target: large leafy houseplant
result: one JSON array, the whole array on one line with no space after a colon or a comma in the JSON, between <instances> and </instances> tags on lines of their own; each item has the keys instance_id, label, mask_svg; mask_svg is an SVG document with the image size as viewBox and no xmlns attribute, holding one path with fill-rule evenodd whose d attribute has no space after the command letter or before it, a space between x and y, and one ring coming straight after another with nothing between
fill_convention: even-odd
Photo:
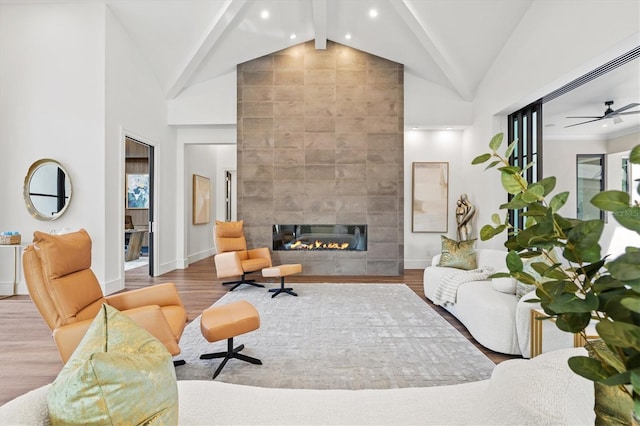
<instances>
[{"instance_id":1,"label":"large leafy houseplant","mask_svg":"<svg viewBox=\"0 0 640 426\"><path fill-rule=\"evenodd\" d=\"M511 164L509 159L515 147L515 142L510 143L503 154L498 153L504 137L501 132L492 138L489 144L490 151L475 158L471 164L481 164L490 161L486 169L495 168L500 172L502 186L511 196L510 201L500 206L503 210L520 209L526 218L524 229L516 229L498 214L492 214L492 224L481 227L480 237L483 242L507 230L506 247L509 251L505 259L509 272L493 276L510 276L524 283L536 285L536 294L543 310L562 331L581 334L586 340L585 329L592 321L596 321L596 331L607 347L592 345L595 357L571 357L569 367L576 373L592 381L612 386L620 386L633 400L633 416L640 419L640 254L639 239L634 239L623 254L613 259L601 253L600 240L605 226L602 220L580 220L561 216L558 212L567 200L569 192L552 193L556 184L556 177L546 177L535 183L528 183L525 172L532 164L521 167ZM630 195L622 191L611 190L600 192L590 202L600 209L611 212L620 225L640 234L640 206L636 203L632 204ZM640 144L631 151L629 162L640 165ZM528 273L524 264L535 257L531 266L536 273ZM561 253L562 260L555 253Z\"/></svg>"}]
</instances>

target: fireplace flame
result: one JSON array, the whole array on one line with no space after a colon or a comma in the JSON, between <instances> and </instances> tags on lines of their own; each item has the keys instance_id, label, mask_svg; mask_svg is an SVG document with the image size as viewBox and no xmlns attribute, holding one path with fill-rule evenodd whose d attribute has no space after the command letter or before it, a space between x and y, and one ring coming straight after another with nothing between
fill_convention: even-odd
<instances>
[{"instance_id":1,"label":"fireplace flame","mask_svg":"<svg viewBox=\"0 0 640 426\"><path fill-rule=\"evenodd\" d=\"M306 243L298 240L290 244L290 249L303 250L320 250L324 249L341 250L345 250L349 248L349 243L324 242L317 240L311 243Z\"/></svg>"}]
</instances>

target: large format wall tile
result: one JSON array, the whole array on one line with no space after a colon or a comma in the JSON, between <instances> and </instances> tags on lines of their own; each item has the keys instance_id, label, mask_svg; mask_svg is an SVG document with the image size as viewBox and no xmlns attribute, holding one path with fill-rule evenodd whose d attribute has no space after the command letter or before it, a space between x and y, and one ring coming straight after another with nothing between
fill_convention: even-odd
<instances>
[{"instance_id":1,"label":"large format wall tile","mask_svg":"<svg viewBox=\"0 0 640 426\"><path fill-rule=\"evenodd\" d=\"M271 228L273 224L367 224L369 240L367 252L293 252L273 251L273 263L302 263L304 275L397 275L403 272L403 131L403 65L328 41L326 50L316 50L312 41L238 65L238 107L237 111L238 159L237 189L238 195L238 218L244 220L249 246L271 246Z\"/></svg>"}]
</instances>

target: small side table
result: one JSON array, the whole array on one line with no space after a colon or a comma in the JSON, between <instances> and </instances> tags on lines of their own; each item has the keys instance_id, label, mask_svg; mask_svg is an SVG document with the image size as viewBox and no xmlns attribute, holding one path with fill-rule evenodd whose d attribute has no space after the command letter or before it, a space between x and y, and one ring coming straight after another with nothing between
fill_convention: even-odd
<instances>
[{"instance_id":1,"label":"small side table","mask_svg":"<svg viewBox=\"0 0 640 426\"><path fill-rule=\"evenodd\" d=\"M541 309L532 309L530 312L530 357L533 358L542 353L543 331L543 319L550 317ZM590 325L586 328L587 334L587 339L594 339L599 338L595 329L595 322L592 321ZM573 347L583 347L586 343L585 339L580 333L575 333L573 340Z\"/></svg>"},{"instance_id":2,"label":"small side table","mask_svg":"<svg viewBox=\"0 0 640 426\"><path fill-rule=\"evenodd\" d=\"M0 248L12 248L14 257L13 262L13 274L12 293L8 295L1 295L0 300L3 299L17 295L16 294L17 287L18 281L19 257L21 250L27 245L23 244L0 244Z\"/></svg>"}]
</instances>

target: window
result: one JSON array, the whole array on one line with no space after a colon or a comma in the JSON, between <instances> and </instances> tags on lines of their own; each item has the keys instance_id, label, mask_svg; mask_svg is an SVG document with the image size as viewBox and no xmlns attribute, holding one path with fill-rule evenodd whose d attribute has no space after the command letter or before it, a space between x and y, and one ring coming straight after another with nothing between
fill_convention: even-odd
<instances>
[{"instance_id":1,"label":"window","mask_svg":"<svg viewBox=\"0 0 640 426\"><path fill-rule=\"evenodd\" d=\"M518 111L508 116L508 142L518 141L509 160L511 164L522 168L526 168L525 177L530 184L536 182L542 178L542 101L539 100ZM509 218L509 223L517 229L523 229L525 221L524 211L519 209L508 210ZM513 197L510 195L509 200Z\"/></svg>"}]
</instances>

